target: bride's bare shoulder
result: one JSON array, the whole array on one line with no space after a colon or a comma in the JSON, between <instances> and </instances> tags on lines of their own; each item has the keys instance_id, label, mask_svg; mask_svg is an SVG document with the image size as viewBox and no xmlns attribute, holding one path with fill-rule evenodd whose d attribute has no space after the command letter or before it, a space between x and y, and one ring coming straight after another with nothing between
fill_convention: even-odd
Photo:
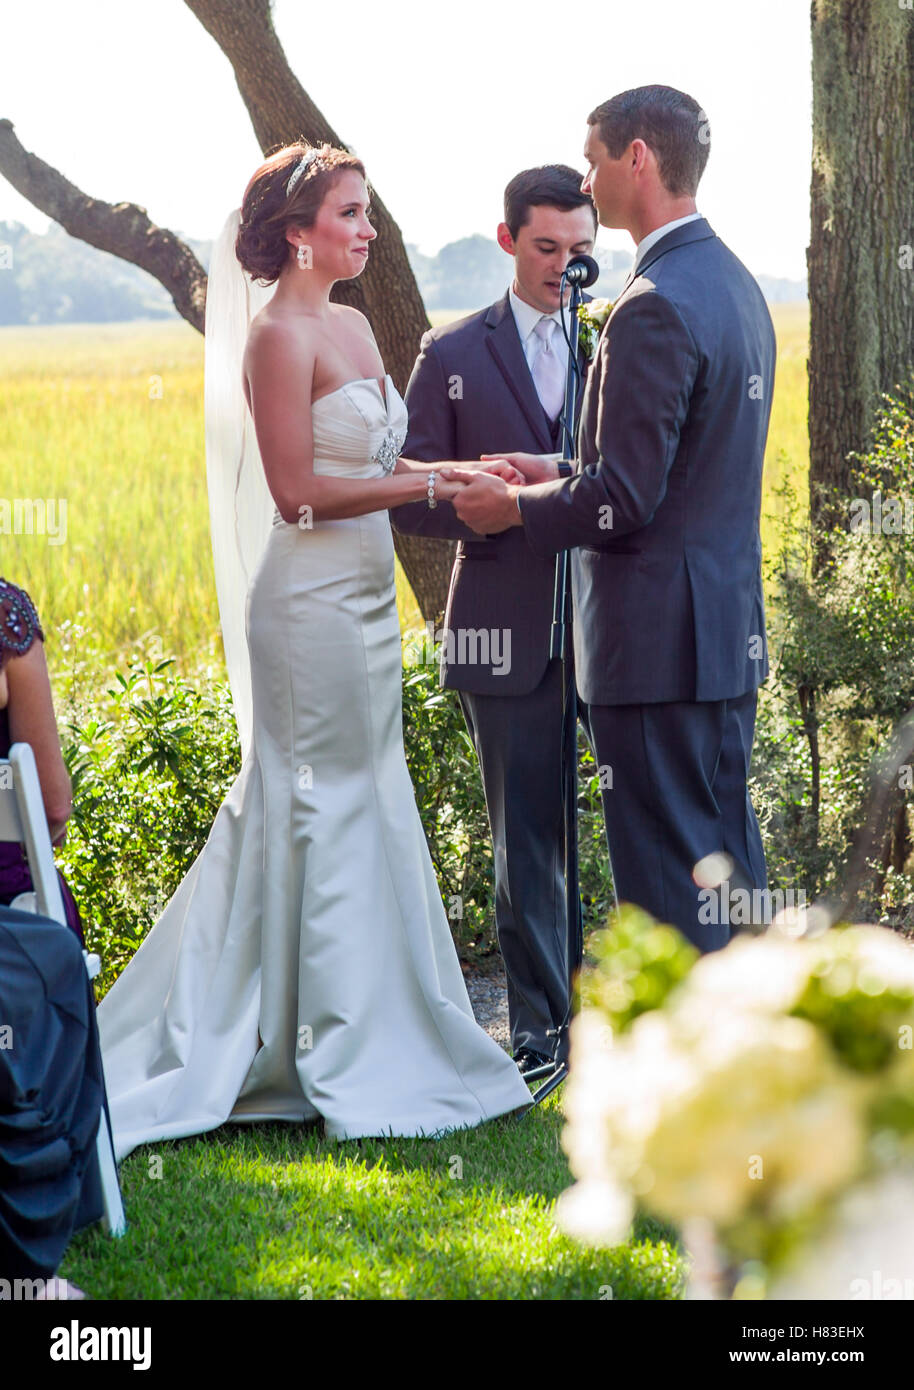
<instances>
[{"instance_id":1,"label":"bride's bare shoulder","mask_svg":"<svg viewBox=\"0 0 914 1390\"><path fill-rule=\"evenodd\" d=\"M289 358L300 364L307 360L313 361L316 349L315 336L304 329L301 319L284 314L270 313L270 305L266 305L252 320L249 328L245 352L245 363L250 365L263 358L270 359L277 355Z\"/></svg>"},{"instance_id":2,"label":"bride's bare shoulder","mask_svg":"<svg viewBox=\"0 0 914 1390\"><path fill-rule=\"evenodd\" d=\"M342 325L349 329L359 332L366 340L373 341L373 335L369 321L365 314L352 306L331 302L330 307L331 315Z\"/></svg>"},{"instance_id":3,"label":"bride's bare shoulder","mask_svg":"<svg viewBox=\"0 0 914 1390\"><path fill-rule=\"evenodd\" d=\"M293 394L296 400L310 400L316 360L316 346L313 335L303 332L301 326L288 316L268 314L265 307L251 322L242 363L243 389L248 406L252 409L255 396L263 400Z\"/></svg>"},{"instance_id":4,"label":"bride's bare shoulder","mask_svg":"<svg viewBox=\"0 0 914 1390\"><path fill-rule=\"evenodd\" d=\"M300 325L295 318L281 312L277 312L272 304L268 303L262 307L256 315L251 320L248 331L248 342L264 337L270 338L288 336L295 336Z\"/></svg>"}]
</instances>

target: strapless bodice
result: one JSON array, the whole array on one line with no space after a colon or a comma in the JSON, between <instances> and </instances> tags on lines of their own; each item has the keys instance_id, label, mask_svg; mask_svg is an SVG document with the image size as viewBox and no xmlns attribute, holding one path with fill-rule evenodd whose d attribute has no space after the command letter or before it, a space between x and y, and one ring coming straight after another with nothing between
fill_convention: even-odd
<instances>
[{"instance_id":1,"label":"strapless bodice","mask_svg":"<svg viewBox=\"0 0 914 1390\"><path fill-rule=\"evenodd\" d=\"M386 397L377 379L367 378L350 381L312 403L313 465L315 473L362 478L380 477L393 470L407 434L408 416L407 409L388 372L384 377Z\"/></svg>"}]
</instances>

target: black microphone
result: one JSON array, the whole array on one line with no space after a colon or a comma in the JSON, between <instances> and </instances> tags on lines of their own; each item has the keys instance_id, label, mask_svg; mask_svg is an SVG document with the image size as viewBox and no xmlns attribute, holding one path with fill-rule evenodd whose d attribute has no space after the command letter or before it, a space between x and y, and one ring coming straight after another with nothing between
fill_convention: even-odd
<instances>
[{"instance_id":1,"label":"black microphone","mask_svg":"<svg viewBox=\"0 0 914 1390\"><path fill-rule=\"evenodd\" d=\"M593 284L598 279L600 272L600 267L593 257L586 255L579 255L570 259L563 273L562 279L571 284L579 284L582 288L586 288Z\"/></svg>"}]
</instances>

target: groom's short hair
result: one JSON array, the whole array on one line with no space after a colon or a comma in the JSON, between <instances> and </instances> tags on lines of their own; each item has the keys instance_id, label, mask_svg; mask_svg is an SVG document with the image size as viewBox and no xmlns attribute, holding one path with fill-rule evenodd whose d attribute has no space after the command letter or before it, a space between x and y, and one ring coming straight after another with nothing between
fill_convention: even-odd
<instances>
[{"instance_id":1,"label":"groom's short hair","mask_svg":"<svg viewBox=\"0 0 914 1390\"><path fill-rule=\"evenodd\" d=\"M624 91L598 106L588 117L588 124L597 126L599 136L613 159L619 159L634 139L640 138L650 147L656 157L661 181L669 194L694 196L708 160L710 145L710 128L706 114L696 101L686 93L663 85L651 85Z\"/></svg>"},{"instance_id":2,"label":"groom's short hair","mask_svg":"<svg viewBox=\"0 0 914 1390\"><path fill-rule=\"evenodd\" d=\"M521 227L527 223L531 207L542 205L550 206L566 211L582 206L589 206L593 214L595 230L597 225L597 213L589 194L582 193L581 186L584 176L571 167L560 163L527 169L514 176L506 187L504 195L504 220L515 240Z\"/></svg>"}]
</instances>

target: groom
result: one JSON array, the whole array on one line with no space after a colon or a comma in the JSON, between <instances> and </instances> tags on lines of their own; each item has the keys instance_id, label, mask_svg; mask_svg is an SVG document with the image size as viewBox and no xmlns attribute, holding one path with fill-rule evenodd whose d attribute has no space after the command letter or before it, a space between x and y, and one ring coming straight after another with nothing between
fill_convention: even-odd
<instances>
[{"instance_id":1,"label":"groom","mask_svg":"<svg viewBox=\"0 0 914 1390\"><path fill-rule=\"evenodd\" d=\"M706 115L689 95L660 85L622 92L591 112L584 153L590 167L581 189L591 194L601 225L628 230L637 246L634 269L604 328L584 395L575 477L558 479L555 464L533 454L509 455L532 485L520 488L491 475L453 473L469 482L453 503L462 520L483 535L521 526L532 549L545 557L572 546L575 668L583 716L601 773L603 809L617 896L678 927L702 952L724 946L731 935L726 901L710 905L692 878L695 863L720 850L736 861L733 876L763 890L767 875L759 830L747 791L758 685L767 675L759 529L762 470L775 370L775 337L768 309L756 281L696 211L695 194L710 151Z\"/></svg>"}]
</instances>

